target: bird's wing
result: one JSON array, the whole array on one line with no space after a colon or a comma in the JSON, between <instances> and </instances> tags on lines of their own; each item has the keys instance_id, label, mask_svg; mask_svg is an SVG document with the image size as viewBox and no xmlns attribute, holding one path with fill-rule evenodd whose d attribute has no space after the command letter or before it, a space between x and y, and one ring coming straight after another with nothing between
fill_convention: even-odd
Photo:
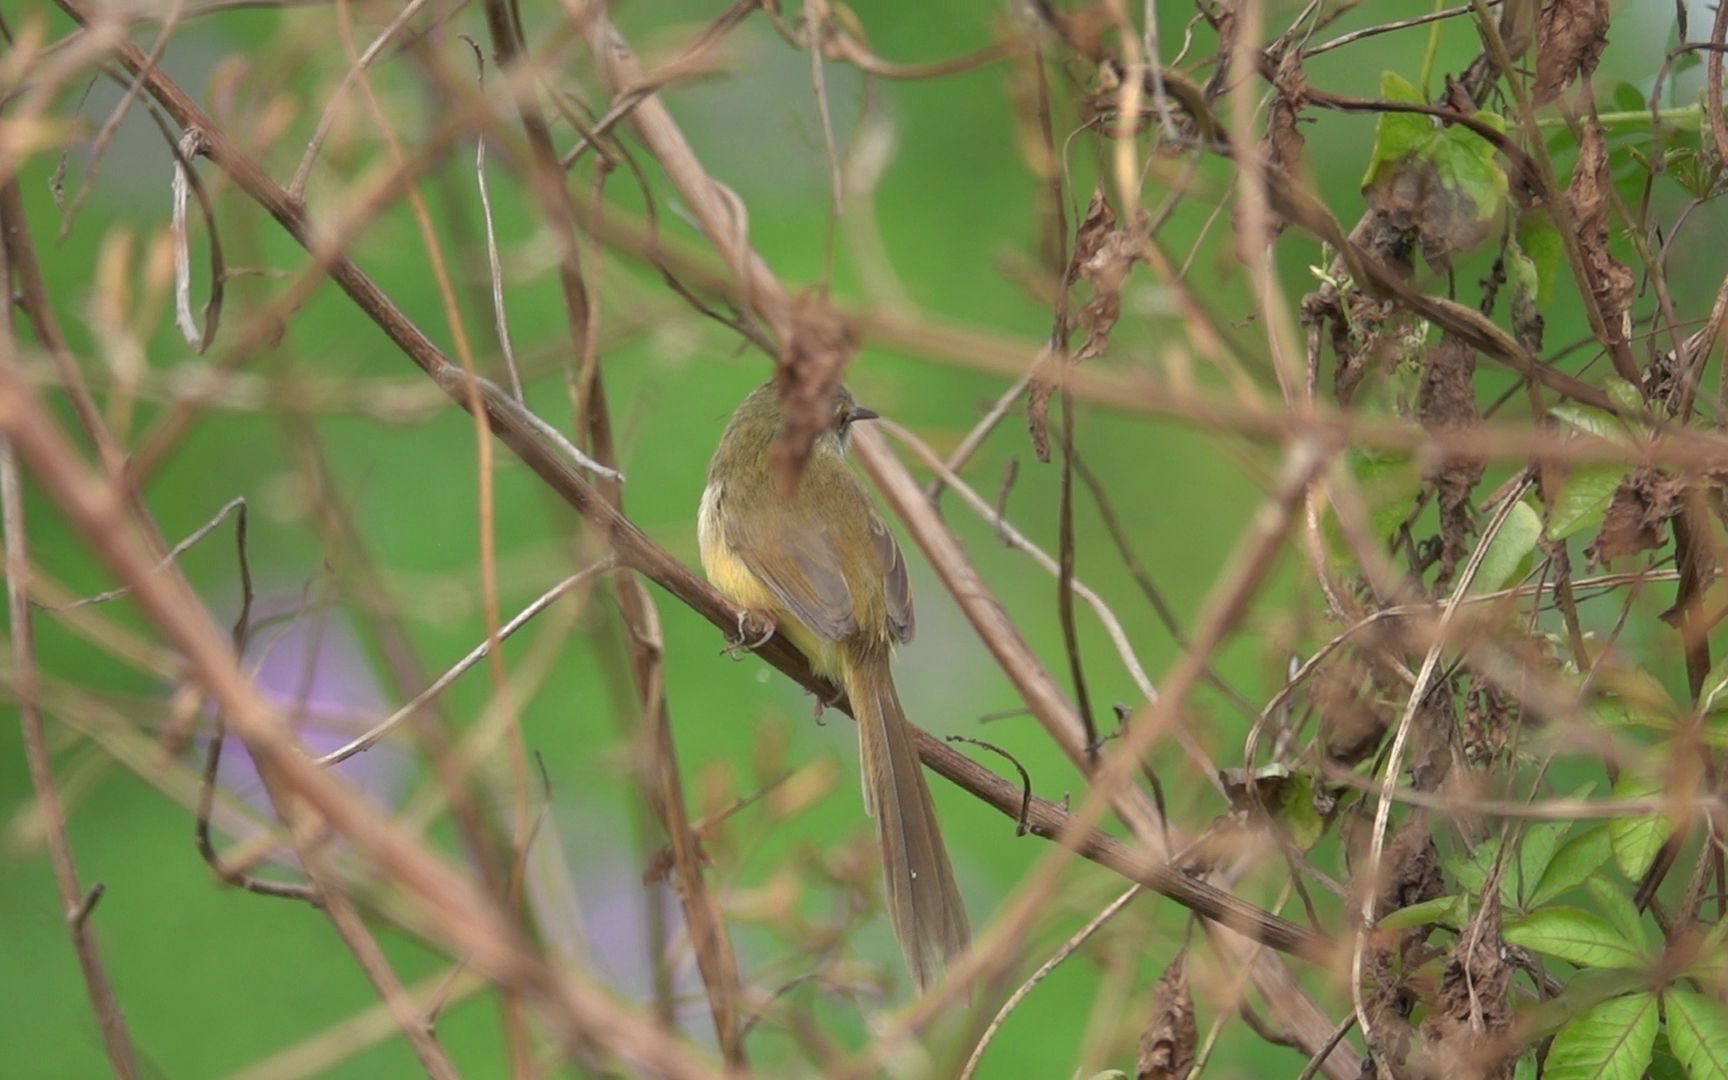
<instances>
[{"instance_id":1,"label":"bird's wing","mask_svg":"<svg viewBox=\"0 0 1728 1080\"><path fill-rule=\"evenodd\" d=\"M898 545L880 516L872 511L869 517L869 526L878 568L883 576L889 626L895 640L903 643L911 640L915 629L911 592L906 564Z\"/></svg>"},{"instance_id":2,"label":"bird's wing","mask_svg":"<svg viewBox=\"0 0 1728 1080\"><path fill-rule=\"evenodd\" d=\"M762 514L732 513L725 518L724 534L727 545L792 615L825 640L837 641L857 629L853 600L845 578L842 559L828 524L812 515L794 514L784 505L771 524L763 524Z\"/></svg>"}]
</instances>

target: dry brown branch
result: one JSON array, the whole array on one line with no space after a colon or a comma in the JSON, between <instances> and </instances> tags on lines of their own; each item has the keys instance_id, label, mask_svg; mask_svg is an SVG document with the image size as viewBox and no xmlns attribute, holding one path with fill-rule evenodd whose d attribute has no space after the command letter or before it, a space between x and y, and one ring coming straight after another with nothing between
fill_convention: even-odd
<instances>
[{"instance_id":1,"label":"dry brown branch","mask_svg":"<svg viewBox=\"0 0 1728 1080\"><path fill-rule=\"evenodd\" d=\"M38 698L32 615L28 600L30 577L21 477L10 440L0 440L0 529L4 542L12 668L8 680L16 696L26 759L69 935L102 1036L107 1057L116 1076L129 1080L140 1075L130 1032L100 955L89 917L102 890L99 884L87 893L80 882L61 798L54 773ZM10 318L0 319L0 338L11 341Z\"/></svg>"},{"instance_id":2,"label":"dry brown branch","mask_svg":"<svg viewBox=\"0 0 1728 1080\"><path fill-rule=\"evenodd\" d=\"M138 602L182 652L256 760L274 774L277 787L292 793L350 839L413 898L420 915L439 929L442 940L466 954L471 963L502 983L526 990L552 1008L570 1033L578 1032L622 1057L670 1076L707 1076L712 1071L690 1052L574 974L555 975L541 966L494 906L468 882L305 757L275 715L257 696L195 595L177 573L156 574L155 561L137 538L121 495L78 464L71 445L47 417L18 373L10 348L0 359L0 424L67 515L82 530L119 577L133 585Z\"/></svg>"},{"instance_id":3,"label":"dry brown branch","mask_svg":"<svg viewBox=\"0 0 1728 1080\"><path fill-rule=\"evenodd\" d=\"M18 653L0 679L87 752L55 778L59 825L117 768L196 808L201 847L225 879L319 903L379 997L377 1009L269 1066L306 1070L398 1031L434 1076L453 1073L434 1029L458 987L496 987L503 1053L522 1076L568 1061L592 1071L692 1077L780 1067L784 1045L824 1076L872 1077L956 1025L967 1000L1023 987L970 1019L968 1072L1043 976L1027 946L1063 914L1077 853L1127 881L1128 953L1157 948L1185 921L1184 959L1154 988L1138 963L1107 956L1071 1010L1080 1071L1131 1061L1148 1077L1225 1066L1237 1019L1309 1076L1403 1075L1477 1034L1470 1061L1526 1054L1578 1016L1567 954L1509 942L1571 904L1601 906L1628 942L1657 927L1636 990L1671 1032L1682 992L1717 989L1688 963L1728 910L1713 635L1724 625L1724 404L1698 392L1718 349L1728 282L1706 320L1680 282L1704 206L1728 187L1719 94L1677 109L1661 89L1678 57L1704 50L1719 75L1722 16L1709 43L1680 40L1644 99L1590 83L1611 15L1605 2L1469 4L1317 40L1356 3L1305 3L1284 26L1262 0L1204 3L1167 58L1154 3L1033 4L993 47L924 66L882 60L864 16L842 4L729 4L638 58L604 3L414 5L378 15L344 0L291 26L289 62L322 62L322 89L238 53L211 79L208 114L163 69L176 28L234 3L117 16L58 0L80 23L9 26L0 215L9 276L41 349L0 341L0 433L115 580L86 585L77 561L7 549L12 592L64 621L67 638L172 686L167 700L100 692ZM1007 776L916 730L920 760L1004 817L963 853L1022 864L980 939L920 1001L881 1015L882 975L852 960L854 934L875 913L872 849L824 839L763 870L764 837L829 793L827 771L788 768L773 719L740 761L678 754L671 708L692 626L662 621L649 580L729 637L763 628L762 657L826 701L835 693L790 643L691 574L680 541L652 542L624 507L620 454L654 477L671 458L647 433L705 353L715 324L769 354L791 425L774 448L774 477L790 485L828 422L821 409L861 349L1014 384L969 431L856 430L851 448L984 651L1046 758L1004 741ZM1039 250L1004 260L1042 337L953 322L912 304L867 206L895 143L881 78L939 78L1017 56L1008 90ZM265 620L272 638L249 650L248 556L237 633L224 642L185 580L190 540L169 547L143 498L169 462L185 476L213 409L285 437L294 457L280 487L245 492L265 520L311 525L325 556L294 613ZM117 231L90 270L93 345L80 357L62 333L31 243L16 179L41 151L73 145L78 81L94 68L120 88L94 157L130 105L159 120L180 173L171 229L131 248ZM588 665L570 710L611 712L611 741L583 758L636 815L625 849L649 871L628 893L644 1008L620 1004L591 977L552 799L567 780L555 761L535 778L522 725L576 640ZM814 286L781 279L751 241L781 207L720 184L672 117L721 71L722 49L756 47L772 28L788 44L809 167L825 168L829 226L807 235ZM477 574L395 573L361 531L346 453L326 459L324 414L403 424L434 418L442 399L470 412ZM1127 457L1089 471L1122 423L1151 446L1165 433L1202 440L1263 494L1254 515L1193 523L1222 563L1198 613L1172 609L1135 553L1189 542L1180 475L1132 485ZM308 658L289 705L266 705L272 647L351 609L409 705L356 739L379 707L338 706L347 746L319 761L292 728L321 718ZM1492 211L1454 241L1376 185L1354 230L1310 177L1302 133L1321 110L1421 186L1462 153ZM422 383L307 374L292 331L326 278L426 376ZM183 206L196 189L212 240L246 254L212 361L157 360L153 341L192 305ZM381 814L323 767L373 744L406 719L430 766L406 801ZM1320 53L1365 57L1415 26L1430 40L1418 85L1355 98L1320 85ZM518 359L504 304L514 264L557 283L563 312ZM423 265L400 270L437 288L391 295L359 265L358 242L413 220ZM421 669L408 616L485 622L484 643L440 677ZM456 964L441 986L405 989L371 934L389 925L416 934ZM1034 608L959 538L991 532L1057 579ZM225 731L251 752L264 809L215 784ZM740 971L729 936L761 925L792 950ZM482 660L493 674L471 723L440 692ZM1153 674L1159 630L1103 585L1133 578L1176 642ZM543 589L552 552L583 570L505 622L500 597ZM463 322L490 312L507 375L495 386ZM1091 714L1108 679L1144 703L1103 736ZM1008 416L1026 388L1032 448L1061 473L1023 469ZM520 480L548 492L545 540L517 532ZM1238 769L1214 767L1240 721L1199 683L1217 685L1252 722ZM1591 857L1641 884L1615 904L1574 866ZM298 196L313 166L359 178L315 209ZM602 604L564 605L502 653L503 642L567 591L597 582ZM1462 893L1471 907L1420 927L1389 912ZM459 43L483 19L496 66L479 81ZM38 394L59 392L93 454L79 456ZM204 782L175 754L214 712ZM1319 287L1296 309L1286 292L1317 237ZM1481 51L1461 72L1438 72L1441 42L1468 37ZM530 409L562 379L571 435ZM136 604L72 608L60 577ZM952 529L937 504L949 487L986 526ZM1564 292L1566 319L1545 347L1542 290ZM960 474L1008 464L994 505ZM882 437L899 435L935 475L916 480ZM306 250L278 270L279 246L260 207ZM1100 516L1127 575L1094 562ZM495 435L533 475L502 468L494 513ZM838 1039L830 1019L854 1006L869 1034ZM45 802L16 825L55 844ZM714 1022L718 1064L698 1050L701 1010ZM0 460L10 534L19 477ZM1644 190L1621 196L1634 139ZM1533 898L1558 848L1576 861ZM1009 830L1057 842L1012 855ZM432 107L397 109L403 80ZM71 909L75 942L98 894ZM339 31L332 59L305 32ZM242 839L217 856L212 825ZM265 170L302 164L286 189Z\"/></svg>"}]
</instances>

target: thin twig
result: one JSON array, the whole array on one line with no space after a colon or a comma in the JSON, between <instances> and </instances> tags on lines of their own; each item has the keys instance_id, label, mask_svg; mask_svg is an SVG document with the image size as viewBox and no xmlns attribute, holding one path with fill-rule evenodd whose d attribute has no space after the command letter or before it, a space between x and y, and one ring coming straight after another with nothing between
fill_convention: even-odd
<instances>
[{"instance_id":1,"label":"thin twig","mask_svg":"<svg viewBox=\"0 0 1728 1080\"><path fill-rule=\"evenodd\" d=\"M319 764L329 768L373 747L403 722L415 716L466 672L557 600L589 582L597 575L611 570L617 563L611 556L606 558L566 578L529 604L446 671L401 708L343 746L316 759Z\"/></svg>"},{"instance_id":2,"label":"thin twig","mask_svg":"<svg viewBox=\"0 0 1728 1080\"><path fill-rule=\"evenodd\" d=\"M1078 950L1143 890L1135 884L1116 898L1073 935L1025 981L1013 992L996 1013L976 1044L959 1074L959 1080L969 1080L975 1073L986 1050L1009 1016L1044 979Z\"/></svg>"},{"instance_id":3,"label":"thin twig","mask_svg":"<svg viewBox=\"0 0 1728 1080\"><path fill-rule=\"evenodd\" d=\"M168 569L183 554L201 541L222 524L231 513L237 516L237 537L244 537L247 503L245 497L236 497L223 506L215 516L174 546L158 565L158 572ZM114 589L68 602L54 605L41 605L45 610L58 613L92 605L107 603L124 597L132 591L132 586L122 586Z\"/></svg>"}]
</instances>

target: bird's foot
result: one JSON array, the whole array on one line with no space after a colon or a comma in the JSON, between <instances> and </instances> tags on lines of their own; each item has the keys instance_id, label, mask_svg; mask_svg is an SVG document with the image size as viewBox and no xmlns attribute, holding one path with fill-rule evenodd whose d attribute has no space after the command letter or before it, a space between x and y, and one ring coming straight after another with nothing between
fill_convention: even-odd
<instances>
[{"instance_id":1,"label":"bird's foot","mask_svg":"<svg viewBox=\"0 0 1728 1080\"><path fill-rule=\"evenodd\" d=\"M735 638L729 638L727 646L721 652L735 660L741 659L741 653L755 651L770 641L777 631L777 622L771 618L762 614L746 610L739 613L737 625L737 634ZM752 639L751 629L759 629L759 634Z\"/></svg>"},{"instance_id":2,"label":"bird's foot","mask_svg":"<svg viewBox=\"0 0 1728 1080\"><path fill-rule=\"evenodd\" d=\"M825 724L824 715L827 710L833 708L847 695L844 687L837 687L830 696L825 697L819 692L812 692L815 699L813 714L815 720L820 727Z\"/></svg>"}]
</instances>

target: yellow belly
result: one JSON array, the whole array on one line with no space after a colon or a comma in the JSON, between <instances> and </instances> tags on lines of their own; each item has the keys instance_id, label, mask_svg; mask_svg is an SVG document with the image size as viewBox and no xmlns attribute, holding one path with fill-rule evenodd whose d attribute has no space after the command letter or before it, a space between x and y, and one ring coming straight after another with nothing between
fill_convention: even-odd
<instances>
[{"instance_id":1,"label":"yellow belly","mask_svg":"<svg viewBox=\"0 0 1728 1080\"><path fill-rule=\"evenodd\" d=\"M705 573L713 586L735 604L774 621L779 631L804 653L816 673L837 681L842 678L842 665L838 644L818 636L782 606L777 598L724 541L719 520L718 491L712 485L704 492L699 518L700 556Z\"/></svg>"}]
</instances>

